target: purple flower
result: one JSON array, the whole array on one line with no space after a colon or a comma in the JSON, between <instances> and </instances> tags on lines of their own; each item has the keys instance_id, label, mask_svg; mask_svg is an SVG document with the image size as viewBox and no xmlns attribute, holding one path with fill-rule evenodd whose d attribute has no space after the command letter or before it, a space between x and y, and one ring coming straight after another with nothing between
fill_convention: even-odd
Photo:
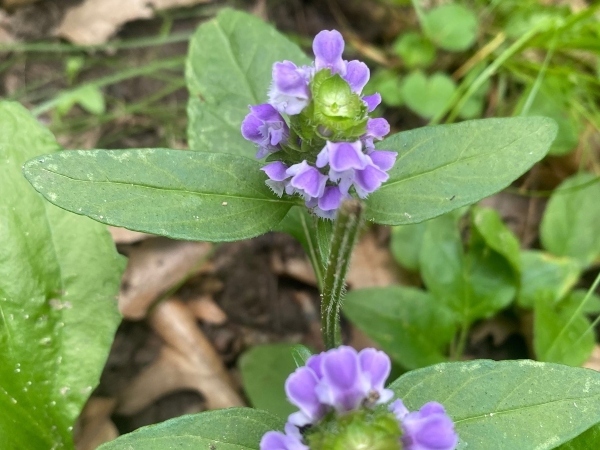
<instances>
[{"instance_id":1,"label":"purple flower","mask_svg":"<svg viewBox=\"0 0 600 450\"><path fill-rule=\"evenodd\" d=\"M382 118L374 118L367 121L366 133L361 137L361 139L365 146L368 152L374 150L374 140L380 140L390 132L390 126L386 119Z\"/></svg>"},{"instance_id":2,"label":"purple flower","mask_svg":"<svg viewBox=\"0 0 600 450\"><path fill-rule=\"evenodd\" d=\"M285 434L277 431L268 431L262 438L260 444L260 450L309 450L309 447L302 443L302 436L297 427L289 423L285 424Z\"/></svg>"},{"instance_id":3,"label":"purple flower","mask_svg":"<svg viewBox=\"0 0 600 450\"><path fill-rule=\"evenodd\" d=\"M342 346L309 358L307 365L296 370L288 379L286 383L286 393L290 401L299 408L299 412L291 414L288 420L295 425L302 426L316 422L332 409L339 413L348 412L359 408L364 405L369 406L387 402L393 395L392 391L384 388L384 383L390 371L391 366L389 358L383 352L372 349L365 349L359 352L349 346Z\"/></svg>"},{"instance_id":4,"label":"purple flower","mask_svg":"<svg viewBox=\"0 0 600 450\"><path fill-rule=\"evenodd\" d=\"M327 177L321 173L318 169L308 164L306 160L305 160L300 163L293 165L286 170L286 174L292 177L289 184L294 190L293 192L298 193L306 200L313 198L318 198L322 196L324 192Z\"/></svg>"},{"instance_id":5,"label":"purple flower","mask_svg":"<svg viewBox=\"0 0 600 450\"><path fill-rule=\"evenodd\" d=\"M275 63L272 70L273 81L269 91L269 102L277 111L291 115L299 114L307 105L310 99L310 91L308 86L310 79L310 71L306 68L300 68L290 61L284 61Z\"/></svg>"},{"instance_id":6,"label":"purple flower","mask_svg":"<svg viewBox=\"0 0 600 450\"><path fill-rule=\"evenodd\" d=\"M367 96L362 97L363 102L366 104L368 112L372 112L381 102L382 101L381 96L379 93L374 93L374 94Z\"/></svg>"},{"instance_id":7,"label":"purple flower","mask_svg":"<svg viewBox=\"0 0 600 450\"><path fill-rule=\"evenodd\" d=\"M262 167L261 170L265 172L269 178L265 183L272 189L274 193L280 197L283 195L284 189L288 186L289 182L285 181L291 176L286 173L288 168L285 164L279 161L274 161Z\"/></svg>"},{"instance_id":8,"label":"purple flower","mask_svg":"<svg viewBox=\"0 0 600 450\"><path fill-rule=\"evenodd\" d=\"M367 83L370 77L370 73L369 69L366 64L357 60L354 60L346 63L346 73L343 78L347 81L351 88L354 93L360 94L362 90Z\"/></svg>"},{"instance_id":9,"label":"purple flower","mask_svg":"<svg viewBox=\"0 0 600 450\"><path fill-rule=\"evenodd\" d=\"M256 156L259 160L268 154L280 150L280 143L285 143L289 136L289 129L284 119L274 107L267 103L253 106L250 106L250 112L245 118L242 123L241 131L244 138L258 145L258 150Z\"/></svg>"},{"instance_id":10,"label":"purple flower","mask_svg":"<svg viewBox=\"0 0 600 450\"><path fill-rule=\"evenodd\" d=\"M315 66L316 70L329 69L333 74L337 73L343 76L346 74L346 63L342 58L345 43L341 34L336 30L329 31L323 30L314 37L313 44L313 50L315 57Z\"/></svg>"},{"instance_id":11,"label":"purple flower","mask_svg":"<svg viewBox=\"0 0 600 450\"><path fill-rule=\"evenodd\" d=\"M397 400L391 404L389 408L396 416L401 423L403 431L402 440L404 450L454 450L458 443L458 437L454 429L454 424L452 420L446 413L444 407L440 403L434 402L430 402L423 405L419 411L409 412L401 400Z\"/></svg>"}]
</instances>

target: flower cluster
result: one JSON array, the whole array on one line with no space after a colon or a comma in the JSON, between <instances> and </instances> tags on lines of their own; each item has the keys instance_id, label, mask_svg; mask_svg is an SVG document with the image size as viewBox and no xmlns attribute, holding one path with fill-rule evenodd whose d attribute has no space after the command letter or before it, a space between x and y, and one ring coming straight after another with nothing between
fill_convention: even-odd
<instances>
[{"instance_id":1,"label":"flower cluster","mask_svg":"<svg viewBox=\"0 0 600 450\"><path fill-rule=\"evenodd\" d=\"M387 172L394 164L397 153L375 149L374 142L382 139L391 130L386 119L367 117L381 101L380 94L362 96L362 91L370 76L369 68L362 61L343 61L344 39L338 31L321 31L314 39L313 48L315 58L313 66L297 66L289 60L273 64L273 79L268 95L269 103L252 106L242 125L242 136L258 146L256 157L260 159L266 157L268 162L262 169L268 177L267 184L277 195L300 195L308 206L318 217L333 219L343 200L355 193L361 199L378 189L388 178Z\"/></svg>"},{"instance_id":2,"label":"flower cluster","mask_svg":"<svg viewBox=\"0 0 600 450\"><path fill-rule=\"evenodd\" d=\"M386 354L370 347L359 352L350 347L342 346L310 357L305 366L298 368L286 381L285 388L288 400L300 409L289 416L284 432L272 431L265 433L260 444L260 450L351 449L355 448L386 449L395 448L407 450L453 450L458 442L453 423L441 404L434 402L427 403L419 411L409 412L401 400L394 400L387 409L372 409L376 405L386 403L393 397L393 392L385 388L384 384L390 372L391 364Z\"/></svg>"}]
</instances>

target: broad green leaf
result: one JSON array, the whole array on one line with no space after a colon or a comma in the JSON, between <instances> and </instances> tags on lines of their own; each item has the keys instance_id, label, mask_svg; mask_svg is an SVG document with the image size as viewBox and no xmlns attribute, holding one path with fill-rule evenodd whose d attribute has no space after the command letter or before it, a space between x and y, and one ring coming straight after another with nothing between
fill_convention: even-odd
<instances>
[{"instance_id":1,"label":"broad green leaf","mask_svg":"<svg viewBox=\"0 0 600 450\"><path fill-rule=\"evenodd\" d=\"M540 295L551 296L554 303L565 296L569 291L577 282L579 278L581 270L579 265L576 260L566 257L557 257L542 251L535 250L521 251L521 281L517 299L519 306L526 308L533 308L536 298Z\"/></svg>"},{"instance_id":2,"label":"broad green leaf","mask_svg":"<svg viewBox=\"0 0 600 450\"><path fill-rule=\"evenodd\" d=\"M172 419L156 425L147 426L100 446L98 450L164 450L168 449L187 450L211 449L220 450L258 450L261 437L269 430L283 429L283 420L263 411L247 408L230 408L232 409L214 410L192 415L188 415Z\"/></svg>"},{"instance_id":3,"label":"broad green leaf","mask_svg":"<svg viewBox=\"0 0 600 450\"><path fill-rule=\"evenodd\" d=\"M39 154L60 151L59 147L50 132L44 129L21 105L1 101L0 106L0 224L0 390L0 441L5 449L73 449L71 433L75 420L88 397L97 384L120 319L115 300L125 262L117 253L106 227L86 218L71 214L52 205L39 196L22 175L21 166L26 160Z\"/></svg>"},{"instance_id":4,"label":"broad green leaf","mask_svg":"<svg viewBox=\"0 0 600 450\"><path fill-rule=\"evenodd\" d=\"M301 65L311 62L298 46L279 33L271 26L252 15L239 11L224 9L214 19L201 25L191 39L186 68L186 78L190 96L188 107L188 140L190 149L194 150L235 154L251 157L257 152L255 146L243 138L240 131L241 122L248 112L248 106L266 102L271 79L272 65L278 61L289 60Z\"/></svg>"},{"instance_id":5,"label":"broad green leaf","mask_svg":"<svg viewBox=\"0 0 600 450\"><path fill-rule=\"evenodd\" d=\"M487 246L505 258L510 264L517 275L521 273L521 264L520 245L518 240L512 232L503 222L499 214L496 210L489 208L480 208L478 207L473 209L472 218L472 223L479 236L482 238Z\"/></svg>"},{"instance_id":6,"label":"broad green leaf","mask_svg":"<svg viewBox=\"0 0 600 450\"><path fill-rule=\"evenodd\" d=\"M410 372L402 376L389 386L411 411L430 401L437 401L443 404L455 423L460 442L458 449L491 449L496 450L535 449L539 450L552 449L572 439L600 421L600 373L592 370L526 360L496 362L484 360L465 362L445 363Z\"/></svg>"},{"instance_id":7,"label":"broad green leaf","mask_svg":"<svg viewBox=\"0 0 600 450\"><path fill-rule=\"evenodd\" d=\"M590 323L585 315L576 311L579 305L572 303L565 303L555 304L551 296L540 294L535 303L534 314L534 320L533 341L535 353L538 360L548 362L552 362L576 366L583 364L589 357L595 345L595 337L593 333L586 333Z\"/></svg>"},{"instance_id":8,"label":"broad green leaf","mask_svg":"<svg viewBox=\"0 0 600 450\"><path fill-rule=\"evenodd\" d=\"M422 244L423 237L426 227L426 223L419 223L417 224L403 225L392 227L391 234L390 251L397 262L405 268L415 271L419 269L419 255Z\"/></svg>"},{"instance_id":9,"label":"broad green leaf","mask_svg":"<svg viewBox=\"0 0 600 450\"><path fill-rule=\"evenodd\" d=\"M452 215L445 215L427 223L419 258L422 277L427 287L435 298L456 314L456 319L462 323L471 323L478 319L489 317L510 304L515 295L518 278L513 269L505 258L480 242L471 242L467 251L463 251L463 246L456 220Z\"/></svg>"},{"instance_id":10,"label":"broad green leaf","mask_svg":"<svg viewBox=\"0 0 600 450\"><path fill-rule=\"evenodd\" d=\"M161 149L137 149L133 150L111 150L71 151L35 158L25 165L25 174L31 184L51 202L67 210L90 217L100 222L179 239L214 241L230 241L252 237L269 231L282 220L293 204L293 200L279 200L264 183L264 173L260 171L258 162L238 156L214 153Z\"/></svg>"},{"instance_id":11,"label":"broad green leaf","mask_svg":"<svg viewBox=\"0 0 600 450\"><path fill-rule=\"evenodd\" d=\"M598 424L593 426L583 433L578 436L572 440L565 443L556 448L558 450L587 450L594 449L600 447L600 424Z\"/></svg>"},{"instance_id":12,"label":"broad green leaf","mask_svg":"<svg viewBox=\"0 0 600 450\"><path fill-rule=\"evenodd\" d=\"M424 30L429 38L441 48L445 50L454 51L462 51L466 50L473 45L477 36L478 25L476 15L466 7L458 4L447 4L434 8L425 15L423 22Z\"/></svg>"},{"instance_id":13,"label":"broad green leaf","mask_svg":"<svg viewBox=\"0 0 600 450\"><path fill-rule=\"evenodd\" d=\"M420 71L415 71L408 75L404 80L402 86L402 96L407 106L416 113L425 118L430 118L435 116L441 111L446 110L456 90L456 86L452 78L441 72L436 73L427 78L424 73Z\"/></svg>"},{"instance_id":14,"label":"broad green leaf","mask_svg":"<svg viewBox=\"0 0 600 450\"><path fill-rule=\"evenodd\" d=\"M343 312L353 323L375 341L397 362L409 370L445 361L447 346L454 336L456 327L453 316L428 293L414 288L396 286L394 287L361 289L348 292L344 300Z\"/></svg>"},{"instance_id":15,"label":"broad green leaf","mask_svg":"<svg viewBox=\"0 0 600 450\"><path fill-rule=\"evenodd\" d=\"M565 180L553 193L548 203L541 225L541 240L544 247L551 252L560 256L569 256L575 258L585 267L593 263L600 255L600 234L597 227L600 222L600 179L589 173L580 173Z\"/></svg>"},{"instance_id":16,"label":"broad green leaf","mask_svg":"<svg viewBox=\"0 0 600 450\"><path fill-rule=\"evenodd\" d=\"M292 344L280 343L278 344L269 344L252 347L241 356L239 367L244 389L253 407L263 410L284 419L297 409L287 400L284 388L285 380L297 367L292 352L296 346Z\"/></svg>"},{"instance_id":17,"label":"broad green leaf","mask_svg":"<svg viewBox=\"0 0 600 450\"><path fill-rule=\"evenodd\" d=\"M471 204L506 187L545 155L556 133L556 124L550 119L539 117L517 117L468 121L457 124L422 128L396 134L379 143L376 147L399 152L396 164L389 172L390 178L379 190L370 195L366 202L368 207L366 218L375 222L390 225L397 225L421 222L465 205Z\"/></svg>"},{"instance_id":18,"label":"broad green leaf","mask_svg":"<svg viewBox=\"0 0 600 450\"><path fill-rule=\"evenodd\" d=\"M394 50L402 60L402 61L408 68L427 67L435 60L436 50L433 44L426 38L418 33L412 32L407 32L398 37L393 46Z\"/></svg>"}]
</instances>

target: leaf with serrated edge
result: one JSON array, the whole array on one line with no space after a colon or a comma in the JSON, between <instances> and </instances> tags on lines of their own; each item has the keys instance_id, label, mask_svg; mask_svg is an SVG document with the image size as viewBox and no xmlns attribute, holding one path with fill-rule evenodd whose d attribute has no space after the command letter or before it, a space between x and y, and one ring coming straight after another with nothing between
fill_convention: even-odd
<instances>
[{"instance_id":1,"label":"leaf with serrated edge","mask_svg":"<svg viewBox=\"0 0 600 450\"><path fill-rule=\"evenodd\" d=\"M89 395L97 384L120 319L115 300L125 260L118 255L106 227L91 220L71 214L48 203L33 190L21 173L21 166L26 160L39 154L60 151L59 146L50 132L44 129L21 105L2 101L0 105L0 218L0 411L0 440L2 449L73 449L71 433L74 423Z\"/></svg>"},{"instance_id":2,"label":"leaf with serrated edge","mask_svg":"<svg viewBox=\"0 0 600 450\"><path fill-rule=\"evenodd\" d=\"M445 363L410 372L400 377L389 386L410 410L416 410L429 401L436 401L442 403L453 420L461 442L457 449L507 450L524 449L544 450L553 448L572 439L600 421L600 373L592 370L526 360L497 362L485 360L467 362Z\"/></svg>"},{"instance_id":3,"label":"leaf with serrated edge","mask_svg":"<svg viewBox=\"0 0 600 450\"><path fill-rule=\"evenodd\" d=\"M265 174L259 170L259 163L247 158L227 154L161 149L138 149L134 150L109 150L73 151L35 158L25 165L25 175L35 188L50 201L63 208L108 224L179 239L211 241L229 241L250 238L269 231L282 220L296 199L281 200L274 195L265 184Z\"/></svg>"},{"instance_id":4,"label":"leaf with serrated edge","mask_svg":"<svg viewBox=\"0 0 600 450\"><path fill-rule=\"evenodd\" d=\"M514 118L488 119L462 122L458 124L421 128L396 134L377 144L378 149L397 151L399 155L394 166L389 172L390 178L381 188L367 198L367 219L382 224L397 225L421 222L462 206L474 203L504 188L530 168L536 162L545 156L556 134L556 125L553 120L541 117L518 117Z\"/></svg>"}]
</instances>

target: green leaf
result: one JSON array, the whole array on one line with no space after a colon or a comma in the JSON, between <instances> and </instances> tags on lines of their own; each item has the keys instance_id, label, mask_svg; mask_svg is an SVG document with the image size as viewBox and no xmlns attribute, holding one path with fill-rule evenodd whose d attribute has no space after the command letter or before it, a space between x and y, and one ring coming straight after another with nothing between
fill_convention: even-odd
<instances>
[{"instance_id":1,"label":"green leaf","mask_svg":"<svg viewBox=\"0 0 600 450\"><path fill-rule=\"evenodd\" d=\"M597 424L578 436L572 440L565 443L555 448L558 450L588 450L600 447L600 424Z\"/></svg>"},{"instance_id":2,"label":"green leaf","mask_svg":"<svg viewBox=\"0 0 600 450\"><path fill-rule=\"evenodd\" d=\"M383 103L390 106L401 106L404 102L402 95L402 80L398 73L394 71L385 69L376 71L365 88L364 93L366 95L372 94L376 92L380 93Z\"/></svg>"},{"instance_id":3,"label":"green leaf","mask_svg":"<svg viewBox=\"0 0 600 450\"><path fill-rule=\"evenodd\" d=\"M464 51L471 47L474 43L477 36L478 26L476 15L470 10L464 6L456 4L448 4L434 8L426 13L423 22L424 31L430 39L442 49L452 51Z\"/></svg>"},{"instance_id":4,"label":"green leaf","mask_svg":"<svg viewBox=\"0 0 600 450\"><path fill-rule=\"evenodd\" d=\"M73 448L71 433L74 423L89 395L97 384L120 319L115 301L125 260L117 254L111 238L105 227L91 220L68 213L43 200L22 176L21 167L26 160L42 153L55 152L61 150L50 132L44 129L21 105L1 101L0 106L0 216L0 384L0 440L2 448L27 449Z\"/></svg>"},{"instance_id":5,"label":"green leaf","mask_svg":"<svg viewBox=\"0 0 600 450\"><path fill-rule=\"evenodd\" d=\"M418 224L404 225L392 227L391 234L390 251L397 262L405 268L415 271L419 270L419 254L421 249L423 237L426 227L426 223L420 223Z\"/></svg>"},{"instance_id":6,"label":"green leaf","mask_svg":"<svg viewBox=\"0 0 600 450\"><path fill-rule=\"evenodd\" d=\"M535 250L521 251L521 267L522 267L520 288L517 299L519 306L526 308L533 308L536 298L541 295L552 297L552 302L556 303L560 299L564 297L577 282L579 278L581 270L579 265L576 260L566 257L557 257L542 251Z\"/></svg>"},{"instance_id":7,"label":"green leaf","mask_svg":"<svg viewBox=\"0 0 600 450\"><path fill-rule=\"evenodd\" d=\"M515 295L518 278L513 269L505 258L480 242L471 242L467 251L463 251L463 246L455 216L445 215L427 223L420 255L421 275L427 287L436 299L455 313L457 320L464 324L469 324L478 319L489 317L510 304Z\"/></svg>"},{"instance_id":8,"label":"green leaf","mask_svg":"<svg viewBox=\"0 0 600 450\"><path fill-rule=\"evenodd\" d=\"M397 362L409 370L445 361L447 346L454 336L456 327L453 316L428 293L414 288L395 286L394 287L362 289L349 292L344 299L343 312L353 323L375 341Z\"/></svg>"},{"instance_id":9,"label":"green leaf","mask_svg":"<svg viewBox=\"0 0 600 450\"><path fill-rule=\"evenodd\" d=\"M214 241L230 241L252 237L269 231L284 217L292 205L293 200L279 200L267 187L258 162L238 156L215 153L160 149L137 149L133 150L111 150L71 151L36 158L25 165L25 175L35 188L54 204L70 211L88 216L100 222L179 239Z\"/></svg>"},{"instance_id":10,"label":"green leaf","mask_svg":"<svg viewBox=\"0 0 600 450\"><path fill-rule=\"evenodd\" d=\"M568 153L575 149L579 141L579 135L583 128L584 121L572 110L572 103L577 94L574 89L571 81L566 77L549 76L545 78L527 113L529 115L542 115L554 119L558 126L558 131L557 136L550 149L549 154L556 155L563 155ZM529 91L524 94L529 96Z\"/></svg>"},{"instance_id":11,"label":"green leaf","mask_svg":"<svg viewBox=\"0 0 600 450\"><path fill-rule=\"evenodd\" d=\"M292 354L296 346L292 344L280 343L278 344L269 344L252 347L241 356L239 367L244 389L253 407L266 411L283 419L297 409L287 400L284 388L285 380L297 367Z\"/></svg>"},{"instance_id":12,"label":"green leaf","mask_svg":"<svg viewBox=\"0 0 600 450\"><path fill-rule=\"evenodd\" d=\"M541 294L535 301L534 318L534 336L533 343L537 359L547 362L553 362L575 366L580 366L588 359L595 345L595 338L593 333L585 333L590 325L589 319L582 313L576 314L578 305L572 302L567 303L555 304L552 298Z\"/></svg>"},{"instance_id":13,"label":"green leaf","mask_svg":"<svg viewBox=\"0 0 600 450\"><path fill-rule=\"evenodd\" d=\"M433 44L419 33L411 32L407 32L398 37L393 46L394 50L408 68L427 67L435 60L436 50Z\"/></svg>"},{"instance_id":14,"label":"green leaf","mask_svg":"<svg viewBox=\"0 0 600 450\"><path fill-rule=\"evenodd\" d=\"M191 39L186 68L186 78L190 96L188 107L188 140L190 149L194 150L235 154L252 157L256 151L254 145L242 138L240 130L242 120L248 113L248 106L266 102L268 89L271 83L272 63L289 59L299 65L311 63L298 46L279 33L271 26L252 15L239 11L225 9L220 12L216 18L200 26Z\"/></svg>"},{"instance_id":15,"label":"green leaf","mask_svg":"<svg viewBox=\"0 0 600 450\"><path fill-rule=\"evenodd\" d=\"M440 112L446 110L456 90L456 86L453 80L445 74L440 72L436 73L427 78L424 73L420 71L415 71L410 74L404 79L401 92L406 105L412 110L424 118L430 118L435 116Z\"/></svg>"},{"instance_id":16,"label":"green leaf","mask_svg":"<svg viewBox=\"0 0 600 450\"><path fill-rule=\"evenodd\" d=\"M478 207L473 209L472 218L472 224L487 246L505 258L510 263L516 275L521 273L521 264L520 245L518 240L512 232L503 222L499 214L496 210L489 208L480 208Z\"/></svg>"},{"instance_id":17,"label":"green leaf","mask_svg":"<svg viewBox=\"0 0 600 450\"><path fill-rule=\"evenodd\" d=\"M85 85L79 88L65 92L58 97L56 101L56 106L57 112L61 115L67 114L75 104L79 104L84 109L91 114L100 115L104 113L106 109L105 101L103 93L98 87L91 85Z\"/></svg>"},{"instance_id":18,"label":"green leaf","mask_svg":"<svg viewBox=\"0 0 600 450\"><path fill-rule=\"evenodd\" d=\"M427 402L437 401L443 404L455 423L460 440L459 449L486 449L503 450L526 449L552 449L577 436L600 421L600 373L591 370L525 360L496 362L484 360L466 362L445 363L407 373L389 386L411 411L417 409Z\"/></svg>"},{"instance_id":19,"label":"green leaf","mask_svg":"<svg viewBox=\"0 0 600 450\"><path fill-rule=\"evenodd\" d=\"M231 409L216 410L175 418L156 425L147 426L120 437L99 447L99 450L163 450L168 449L189 450L207 449L226 450L258 450L260 440L267 431L284 428L282 420L266 412L248 408L229 408Z\"/></svg>"},{"instance_id":20,"label":"green leaf","mask_svg":"<svg viewBox=\"0 0 600 450\"><path fill-rule=\"evenodd\" d=\"M560 301L561 305L563 303L567 305L574 305L578 306L585 300L588 295L588 291L582 289L578 289L571 292L564 298ZM582 309L583 314L600 314L600 296L592 292L587 299L585 304Z\"/></svg>"},{"instance_id":21,"label":"green leaf","mask_svg":"<svg viewBox=\"0 0 600 450\"><path fill-rule=\"evenodd\" d=\"M422 128L395 134L376 145L381 149L398 151L398 157L395 165L389 172L390 178L381 188L368 197L366 217L374 222L390 225L398 225L421 222L465 205L471 204L506 187L545 155L556 133L556 125L550 118L516 117L509 118L468 121L457 124Z\"/></svg>"},{"instance_id":22,"label":"green leaf","mask_svg":"<svg viewBox=\"0 0 600 450\"><path fill-rule=\"evenodd\" d=\"M569 256L575 258L585 267L593 263L600 255L600 234L597 227L600 222L600 179L589 173L580 173L565 180L553 193L547 205L541 225L541 240L544 247L551 252L560 256Z\"/></svg>"}]
</instances>

